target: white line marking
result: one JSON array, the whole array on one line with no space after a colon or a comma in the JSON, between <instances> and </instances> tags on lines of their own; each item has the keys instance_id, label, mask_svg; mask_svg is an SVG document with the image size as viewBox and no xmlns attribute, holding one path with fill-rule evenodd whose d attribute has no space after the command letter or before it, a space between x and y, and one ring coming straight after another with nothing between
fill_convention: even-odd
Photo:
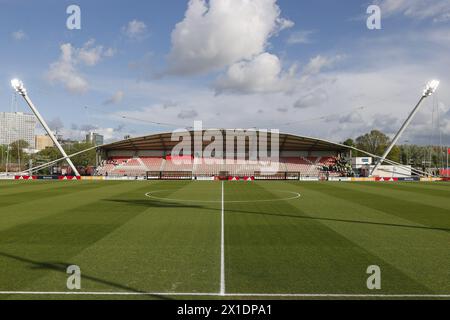
<instances>
[{"instance_id":1,"label":"white line marking","mask_svg":"<svg viewBox=\"0 0 450 320\"><path fill-rule=\"evenodd\" d=\"M147 197L153 199L165 201L181 202L200 203L218 203L223 201L221 200L201 200L181 199L167 198L157 197L152 194L168 191L172 190L157 190L155 191L148 192L144 195ZM282 190L273 190L278 192L291 194L295 196L287 198L274 199L252 200L231 200L225 202L229 203L246 203L267 202L288 201L297 199L301 197L300 193Z\"/></svg>"},{"instance_id":2,"label":"white line marking","mask_svg":"<svg viewBox=\"0 0 450 320\"><path fill-rule=\"evenodd\" d=\"M290 293L292 294L249 293L226 293L222 294L212 293L201 293L197 292L189 293L163 292L88 292L72 291L68 292L48 291L0 291L0 295L102 295L106 296L110 295L135 296L206 296L218 297L220 296L227 297L276 297L321 298L328 298L326 297L335 298L450 298L450 294L300 294Z\"/></svg>"},{"instance_id":3,"label":"white line marking","mask_svg":"<svg viewBox=\"0 0 450 320\"><path fill-rule=\"evenodd\" d=\"M225 265L224 238L224 183L222 180L221 203L221 267L220 288L220 295L223 296L225 295Z\"/></svg>"}]
</instances>

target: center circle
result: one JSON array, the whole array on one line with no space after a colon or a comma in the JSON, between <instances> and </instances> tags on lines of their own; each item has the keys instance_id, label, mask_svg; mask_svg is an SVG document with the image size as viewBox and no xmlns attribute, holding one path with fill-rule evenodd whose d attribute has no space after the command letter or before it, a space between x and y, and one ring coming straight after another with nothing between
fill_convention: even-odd
<instances>
[{"instance_id":1,"label":"center circle","mask_svg":"<svg viewBox=\"0 0 450 320\"><path fill-rule=\"evenodd\" d=\"M290 195L289 197L269 199L244 200L224 200L224 203L250 203L265 202L269 202L288 201L297 199L301 197L301 194L296 192L281 190L274 190L274 191ZM203 200L181 199L163 197L159 197L154 194L156 194L165 192L174 190L156 190L149 192L145 193L146 197L151 199L163 201L181 202L204 203L221 203L223 200Z\"/></svg>"}]
</instances>

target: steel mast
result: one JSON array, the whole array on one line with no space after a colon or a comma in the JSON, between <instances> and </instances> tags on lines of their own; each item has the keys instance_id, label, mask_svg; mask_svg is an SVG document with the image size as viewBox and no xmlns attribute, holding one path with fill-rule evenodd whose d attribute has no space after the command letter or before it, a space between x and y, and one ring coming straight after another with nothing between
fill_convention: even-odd
<instances>
[{"instance_id":1,"label":"steel mast","mask_svg":"<svg viewBox=\"0 0 450 320\"><path fill-rule=\"evenodd\" d=\"M409 125L416 114L420 108L424 100L433 94L437 89L440 83L438 80L431 80L427 85L419 101L406 120L396 135L387 149L383 155L378 161L372 170L370 176L374 175L373 174L385 160L404 132Z\"/></svg>"},{"instance_id":2,"label":"steel mast","mask_svg":"<svg viewBox=\"0 0 450 320\"><path fill-rule=\"evenodd\" d=\"M40 122L51 139L63 156L64 158L72 169L75 175L79 178L80 174L58 141L37 109L29 97L25 88L23 82L17 79L13 79L11 82L12 87L23 97L39 121Z\"/></svg>"}]
</instances>

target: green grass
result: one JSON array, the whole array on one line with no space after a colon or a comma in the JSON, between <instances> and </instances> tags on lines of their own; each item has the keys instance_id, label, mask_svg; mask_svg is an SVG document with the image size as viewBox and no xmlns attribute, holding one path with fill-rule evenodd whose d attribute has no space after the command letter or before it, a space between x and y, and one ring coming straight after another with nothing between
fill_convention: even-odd
<instances>
[{"instance_id":1,"label":"green grass","mask_svg":"<svg viewBox=\"0 0 450 320\"><path fill-rule=\"evenodd\" d=\"M227 293L248 294L450 294L450 183L362 183L226 182L224 186L225 283ZM221 182L108 182L0 181L0 291L66 292L67 266L74 264L81 267L83 292L146 292L163 294L143 296L50 296L7 294L0 295L0 299L47 298L62 299L127 298L140 299L191 298L184 296L167 296L163 293L218 293L220 289L221 223ZM379 265L382 273L382 289L374 292L366 288L368 265ZM292 199L295 193L301 194L300 198ZM151 198L144 195L151 191Z\"/></svg>"}]
</instances>

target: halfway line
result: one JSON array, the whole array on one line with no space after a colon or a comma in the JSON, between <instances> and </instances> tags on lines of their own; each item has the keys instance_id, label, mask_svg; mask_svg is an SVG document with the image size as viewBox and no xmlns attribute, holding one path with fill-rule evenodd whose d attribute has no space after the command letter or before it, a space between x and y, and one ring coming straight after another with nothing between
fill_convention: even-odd
<instances>
[{"instance_id":1,"label":"halfway line","mask_svg":"<svg viewBox=\"0 0 450 320\"><path fill-rule=\"evenodd\" d=\"M225 263L224 242L224 183L222 180L221 191L221 267L220 288L220 295L223 296L225 295Z\"/></svg>"}]
</instances>

